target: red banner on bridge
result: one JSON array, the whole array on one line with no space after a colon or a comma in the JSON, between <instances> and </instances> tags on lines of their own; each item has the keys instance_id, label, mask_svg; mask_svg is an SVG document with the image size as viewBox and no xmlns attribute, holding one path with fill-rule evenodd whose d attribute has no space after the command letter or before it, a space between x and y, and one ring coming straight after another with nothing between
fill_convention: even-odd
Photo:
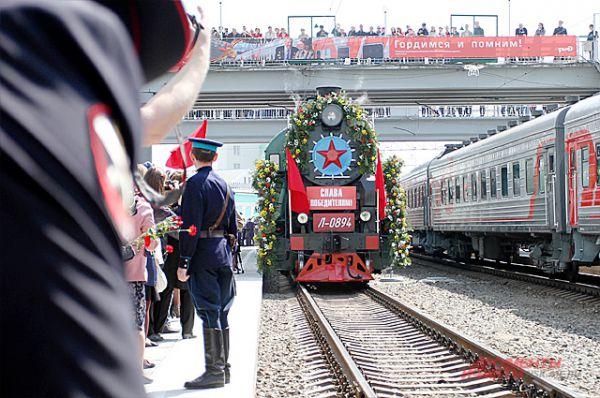
<instances>
[{"instance_id":1,"label":"red banner on bridge","mask_svg":"<svg viewBox=\"0 0 600 398\"><path fill-rule=\"evenodd\" d=\"M561 57L573 57L577 55L577 36L550 36L474 37L395 37L353 36L351 37L333 37L308 39L280 39L267 42L258 41L248 42L243 39L232 39L228 42L214 40L211 54L213 62L229 59L246 60L275 60L292 62L306 60L327 60L331 59L342 60L349 58L376 59L394 59L435 58L451 59L516 57L525 58L550 56Z\"/></svg>"},{"instance_id":2,"label":"red banner on bridge","mask_svg":"<svg viewBox=\"0 0 600 398\"><path fill-rule=\"evenodd\" d=\"M528 37L524 36L510 37L418 37L390 38L389 51L390 58L487 58L510 57L576 56L577 45L575 36L540 36Z\"/></svg>"}]
</instances>

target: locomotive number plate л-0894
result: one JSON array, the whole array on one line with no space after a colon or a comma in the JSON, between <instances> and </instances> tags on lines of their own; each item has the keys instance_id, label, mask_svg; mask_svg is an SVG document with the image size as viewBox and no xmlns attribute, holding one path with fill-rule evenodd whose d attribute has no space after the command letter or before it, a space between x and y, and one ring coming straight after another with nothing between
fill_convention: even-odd
<instances>
[{"instance_id":1,"label":"locomotive number plate \u043b-0894","mask_svg":"<svg viewBox=\"0 0 600 398\"><path fill-rule=\"evenodd\" d=\"M354 214L348 213L318 213L313 215L313 232L353 232L355 228L355 219Z\"/></svg>"}]
</instances>

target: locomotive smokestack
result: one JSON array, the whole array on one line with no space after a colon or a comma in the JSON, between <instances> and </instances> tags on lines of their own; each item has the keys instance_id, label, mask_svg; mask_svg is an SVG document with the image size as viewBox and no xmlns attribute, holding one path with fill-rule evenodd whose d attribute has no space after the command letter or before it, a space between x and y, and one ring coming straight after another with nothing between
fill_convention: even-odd
<instances>
[{"instance_id":1,"label":"locomotive smokestack","mask_svg":"<svg viewBox=\"0 0 600 398\"><path fill-rule=\"evenodd\" d=\"M321 96L324 96L330 94L334 92L339 92L343 89L342 88L337 86L321 86L316 88L317 94Z\"/></svg>"}]
</instances>

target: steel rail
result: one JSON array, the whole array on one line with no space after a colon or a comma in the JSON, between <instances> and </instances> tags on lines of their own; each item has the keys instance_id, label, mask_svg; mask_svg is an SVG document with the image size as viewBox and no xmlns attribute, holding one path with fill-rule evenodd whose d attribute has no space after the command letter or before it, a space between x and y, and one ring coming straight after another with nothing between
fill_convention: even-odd
<instances>
[{"instance_id":1,"label":"steel rail","mask_svg":"<svg viewBox=\"0 0 600 398\"><path fill-rule=\"evenodd\" d=\"M298 293L302 301L319 328L329 347L336 361L342 369L344 375L357 397L374 398L378 396L370 386L354 361L314 300L303 285L298 285Z\"/></svg>"},{"instance_id":2,"label":"steel rail","mask_svg":"<svg viewBox=\"0 0 600 398\"><path fill-rule=\"evenodd\" d=\"M410 257L427 266L433 266L437 265L446 266L499 276L504 278L524 281L540 285L547 286L583 294L595 297L600 297L600 287L581 283L573 283L559 280L551 279L547 277L523 272L498 269L488 265L476 265L445 258L437 258L428 256L421 254L412 253Z\"/></svg>"},{"instance_id":3,"label":"steel rail","mask_svg":"<svg viewBox=\"0 0 600 398\"><path fill-rule=\"evenodd\" d=\"M585 398L585 396L557 383L535 375L523 368L516 365L507 357L501 353L472 339L424 314L418 310L402 303L385 293L370 287L364 293L391 309L404 315L404 317L420 329L425 330L437 339L444 342L446 346L450 347L455 351L459 351L465 356L470 357L473 362L484 366L486 371L496 372L504 381L508 379L518 392L528 397L536 397L539 390L543 390L550 398ZM519 380L510 380L512 375L520 375Z\"/></svg>"}]
</instances>

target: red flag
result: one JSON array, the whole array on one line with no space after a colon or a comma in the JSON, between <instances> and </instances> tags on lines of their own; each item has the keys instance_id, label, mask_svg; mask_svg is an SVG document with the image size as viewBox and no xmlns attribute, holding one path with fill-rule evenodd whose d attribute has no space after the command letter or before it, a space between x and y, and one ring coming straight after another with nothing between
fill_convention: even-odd
<instances>
[{"instance_id":1,"label":"red flag","mask_svg":"<svg viewBox=\"0 0 600 398\"><path fill-rule=\"evenodd\" d=\"M287 170L288 187L291 200L291 211L298 213L309 213L309 203L305 187L295 161L292 157L289 148L286 148Z\"/></svg>"},{"instance_id":2,"label":"red flag","mask_svg":"<svg viewBox=\"0 0 600 398\"><path fill-rule=\"evenodd\" d=\"M192 144L187 138L184 142L184 149L186 157L185 162L185 167L184 164L179 146L172 150L171 154L166 163L167 167L175 169L181 169L191 167L193 163L190 157L191 147L192 149ZM207 120L205 119L197 130L188 137L202 138L206 138Z\"/></svg>"},{"instance_id":3,"label":"red flag","mask_svg":"<svg viewBox=\"0 0 600 398\"><path fill-rule=\"evenodd\" d=\"M379 220L385 219L385 209L387 201L386 198L385 184L379 150L378 149L377 156L377 162L375 180L376 191L379 192L378 204L379 208Z\"/></svg>"}]
</instances>

